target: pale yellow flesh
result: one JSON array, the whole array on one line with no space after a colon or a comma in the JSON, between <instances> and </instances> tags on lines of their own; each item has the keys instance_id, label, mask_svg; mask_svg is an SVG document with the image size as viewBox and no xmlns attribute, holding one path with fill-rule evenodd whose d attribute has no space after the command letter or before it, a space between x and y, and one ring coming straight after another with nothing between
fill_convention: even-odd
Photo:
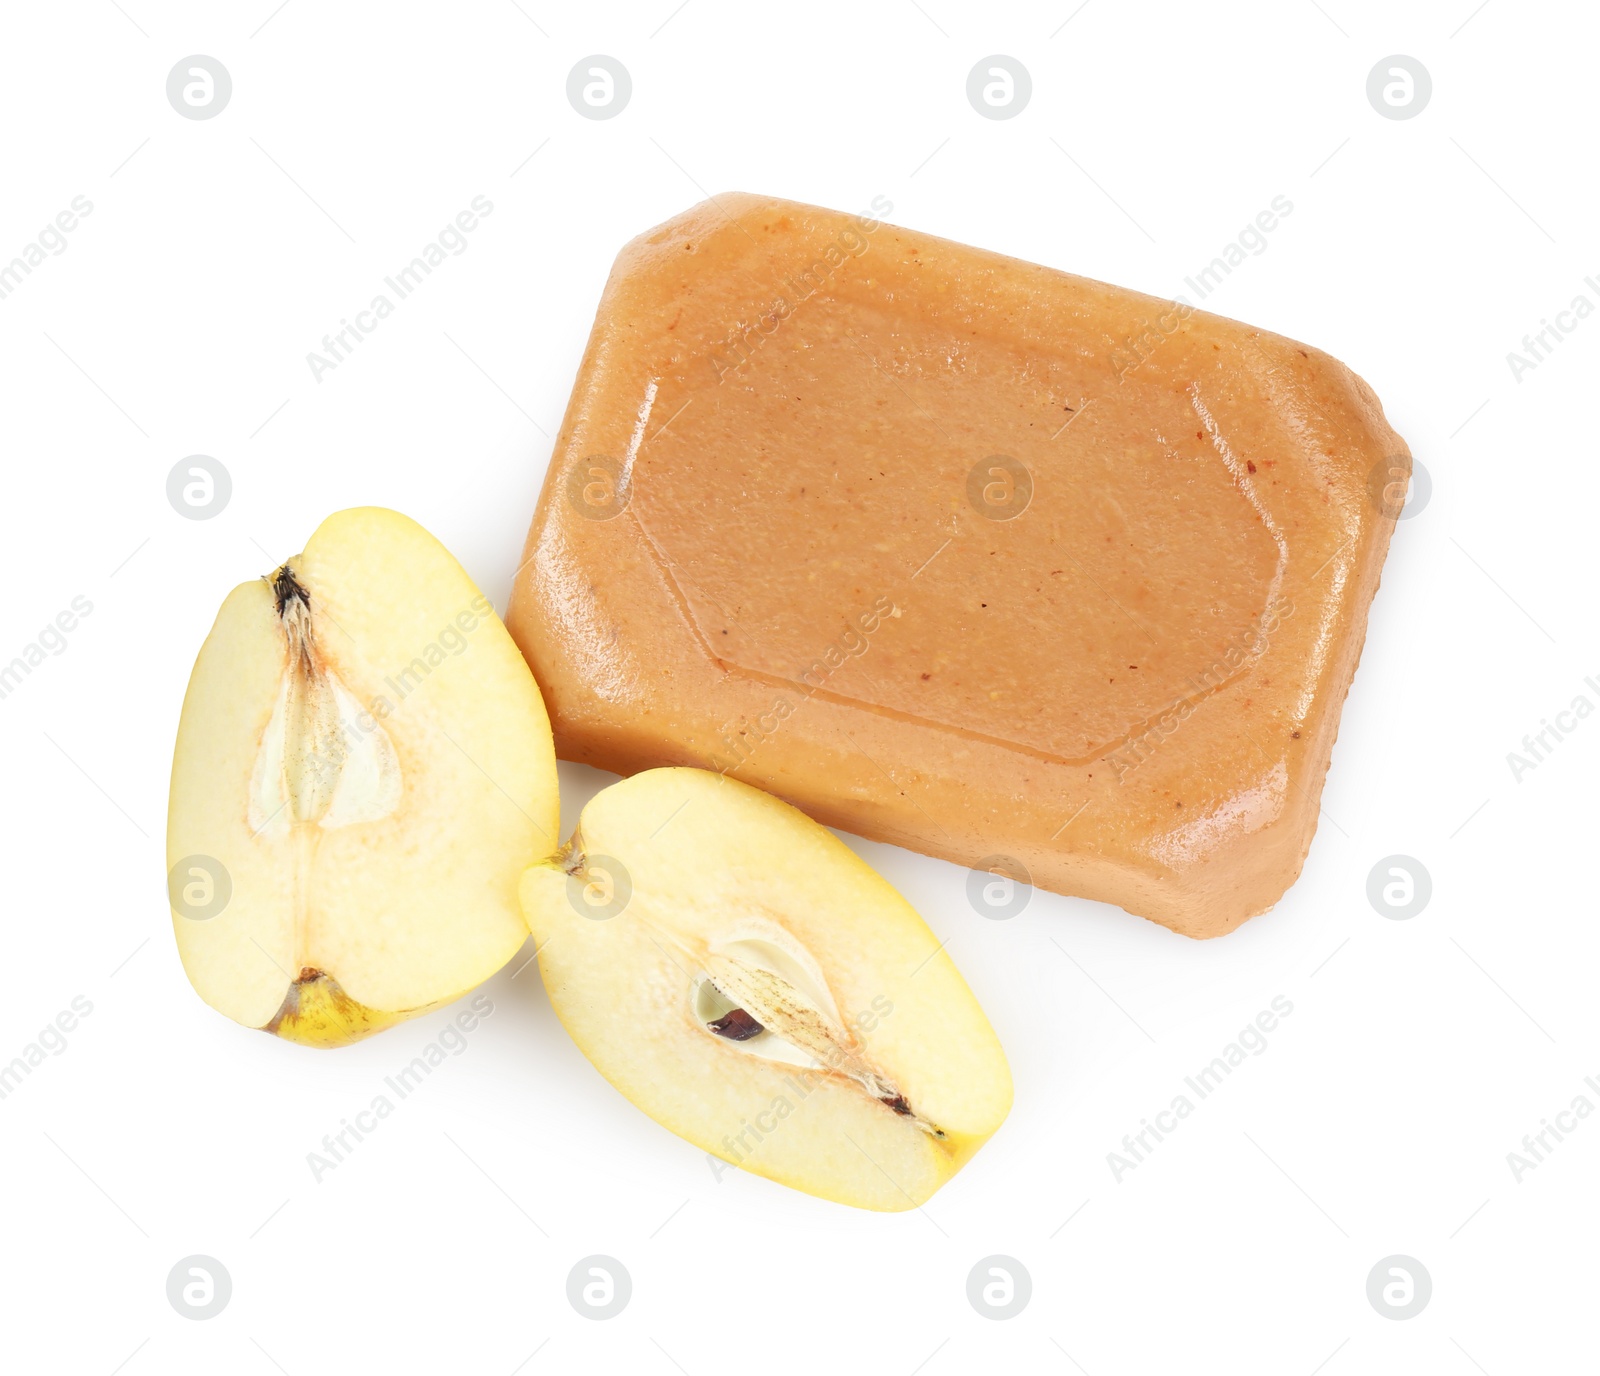
<instances>
[{"instance_id":1,"label":"pale yellow flesh","mask_svg":"<svg viewBox=\"0 0 1600 1376\"><path fill-rule=\"evenodd\" d=\"M451 555L419 525L392 511L363 507L330 516L288 565L308 592L316 655L336 690L343 749L331 766L335 795L316 822L296 822L286 776L294 773L292 741L284 748L287 641L269 582L254 580L229 594L195 664L178 729L169 809L168 865L192 855L215 857L228 871L233 893L223 913L202 921L173 910L177 944L189 978L204 1000L238 1022L318 1045L338 1045L463 994L503 965L527 936L516 898L521 870L554 849L558 819L555 763L549 725L536 684L491 607Z\"/></svg>"},{"instance_id":2,"label":"pale yellow flesh","mask_svg":"<svg viewBox=\"0 0 1600 1376\"><path fill-rule=\"evenodd\" d=\"M1012 1104L1011 1077L999 1042L966 984L920 917L883 879L826 830L770 795L706 771L660 768L604 789L582 812L572 854L530 869L523 882L523 900L552 1004L581 1050L624 1095L661 1124L722 1160L814 1195L869 1209L896 1210L918 1206L955 1173L999 1126ZM777 939L806 954L821 974L833 1012L851 1033L856 1055L902 1094L917 1116L945 1134L939 1139L867 1092L855 1078L764 1058L709 1033L697 1013L692 990L729 944L745 938ZM621 913L598 920L572 904L569 870L598 855L622 862L632 894Z\"/></svg>"}]
</instances>

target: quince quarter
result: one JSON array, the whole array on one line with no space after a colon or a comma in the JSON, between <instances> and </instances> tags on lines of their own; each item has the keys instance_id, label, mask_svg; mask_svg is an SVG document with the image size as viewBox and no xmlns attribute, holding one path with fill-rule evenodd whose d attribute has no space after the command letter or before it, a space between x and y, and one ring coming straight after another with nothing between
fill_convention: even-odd
<instances>
[{"instance_id":1,"label":"quince quarter","mask_svg":"<svg viewBox=\"0 0 1600 1376\"><path fill-rule=\"evenodd\" d=\"M556 767L549 724L537 686L491 605L445 548L415 522L393 511L363 507L334 514L274 574L241 585L228 596L198 656L184 702L174 755L168 822L169 889L178 948L190 981L207 1004L244 1025L321 1047L344 1044L458 997L501 968L527 937L516 894L522 869L554 848L558 831Z\"/></svg>"},{"instance_id":2,"label":"quince quarter","mask_svg":"<svg viewBox=\"0 0 1600 1376\"><path fill-rule=\"evenodd\" d=\"M817 1196L867 1209L896 1211L921 1205L998 1129L1012 1102L1012 1081L1000 1044L973 995L934 935L900 895L836 837L787 804L744 784L701 770L670 768L644 772L604 790L586 805L568 848L525 874L522 896L546 989L562 1023L599 1072L653 1119L718 1159L714 1171L738 1167Z\"/></svg>"}]
</instances>

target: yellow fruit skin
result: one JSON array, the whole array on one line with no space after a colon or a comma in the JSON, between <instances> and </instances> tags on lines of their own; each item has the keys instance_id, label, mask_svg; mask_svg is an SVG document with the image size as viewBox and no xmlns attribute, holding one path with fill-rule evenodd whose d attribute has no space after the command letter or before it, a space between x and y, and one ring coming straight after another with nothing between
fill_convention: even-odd
<instances>
[{"instance_id":1,"label":"yellow fruit skin","mask_svg":"<svg viewBox=\"0 0 1600 1376\"><path fill-rule=\"evenodd\" d=\"M448 1003L449 999L440 1000L421 1007L395 1012L378 1012L350 999L336 980L321 972L305 972L291 985L277 1014L262 1030L302 1045L324 1049L348 1045Z\"/></svg>"}]
</instances>

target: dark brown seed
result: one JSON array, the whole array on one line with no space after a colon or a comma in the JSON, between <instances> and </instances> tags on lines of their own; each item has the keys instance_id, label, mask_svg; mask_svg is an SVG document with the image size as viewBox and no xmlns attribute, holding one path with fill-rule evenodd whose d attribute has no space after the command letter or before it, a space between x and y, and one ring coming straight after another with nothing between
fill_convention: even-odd
<instances>
[{"instance_id":1,"label":"dark brown seed","mask_svg":"<svg viewBox=\"0 0 1600 1376\"><path fill-rule=\"evenodd\" d=\"M736 1041L748 1040L761 1033L765 1028L744 1009L734 1009L722 1017L708 1024L709 1029L719 1036Z\"/></svg>"},{"instance_id":2,"label":"dark brown seed","mask_svg":"<svg viewBox=\"0 0 1600 1376\"><path fill-rule=\"evenodd\" d=\"M882 1101L895 1112L903 1116L913 1116L913 1111L903 1096L897 1095L893 1097Z\"/></svg>"},{"instance_id":3,"label":"dark brown seed","mask_svg":"<svg viewBox=\"0 0 1600 1376\"><path fill-rule=\"evenodd\" d=\"M286 563L276 571L270 580L275 599L277 614L282 617L288 603L292 600L309 607L310 600L309 593L299 582L293 570Z\"/></svg>"}]
</instances>

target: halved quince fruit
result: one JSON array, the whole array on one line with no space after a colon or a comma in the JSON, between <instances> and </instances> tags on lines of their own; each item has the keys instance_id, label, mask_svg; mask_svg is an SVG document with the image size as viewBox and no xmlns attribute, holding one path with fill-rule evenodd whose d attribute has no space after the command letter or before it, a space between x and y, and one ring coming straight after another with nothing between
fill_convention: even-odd
<instances>
[{"instance_id":1,"label":"halved quince fruit","mask_svg":"<svg viewBox=\"0 0 1600 1376\"><path fill-rule=\"evenodd\" d=\"M920 1205L967 1161L998 1127L1012 1104L1011 1077L999 1043L976 1000L933 934L902 896L837 838L792 807L754 788L707 771L671 767L643 772L604 790L586 805L569 847L526 873L521 896L554 1009L586 1056L627 1098L666 1127L722 1161L827 1199L871 1209L898 1210Z\"/></svg>"},{"instance_id":2,"label":"halved quince fruit","mask_svg":"<svg viewBox=\"0 0 1600 1376\"><path fill-rule=\"evenodd\" d=\"M548 719L535 681L490 604L447 550L417 524L393 511L360 507L323 521L301 554L228 596L198 657L185 698L174 757L168 824L169 886L179 953L193 985L207 1003L242 1024L315 1046L342 1045L456 998L501 968L527 937L518 906L518 878L529 863L554 850L558 823L556 768Z\"/></svg>"}]
</instances>

